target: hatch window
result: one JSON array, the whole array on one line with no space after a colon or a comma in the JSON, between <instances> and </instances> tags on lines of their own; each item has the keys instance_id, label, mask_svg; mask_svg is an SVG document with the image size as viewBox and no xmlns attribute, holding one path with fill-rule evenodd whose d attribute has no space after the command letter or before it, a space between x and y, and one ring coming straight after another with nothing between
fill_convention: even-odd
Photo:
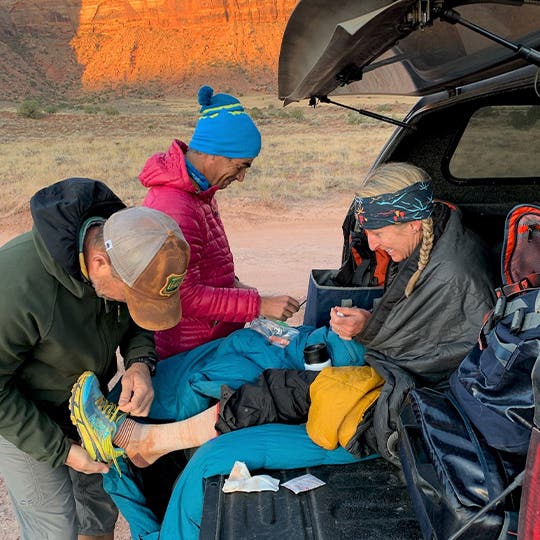
<instances>
[{"instance_id":1,"label":"hatch window","mask_svg":"<svg viewBox=\"0 0 540 540\"><path fill-rule=\"evenodd\" d=\"M455 179L463 181L484 178L496 179L523 178L538 178L540 174L540 105L525 105L523 106L492 106L479 109L472 116L458 144L449 164L450 172Z\"/></svg>"}]
</instances>

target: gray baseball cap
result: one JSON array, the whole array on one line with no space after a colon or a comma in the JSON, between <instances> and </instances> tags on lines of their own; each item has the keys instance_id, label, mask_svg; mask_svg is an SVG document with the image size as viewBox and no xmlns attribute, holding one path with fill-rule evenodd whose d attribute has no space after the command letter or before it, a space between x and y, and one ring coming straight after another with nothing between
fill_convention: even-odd
<instances>
[{"instance_id":1,"label":"gray baseball cap","mask_svg":"<svg viewBox=\"0 0 540 540\"><path fill-rule=\"evenodd\" d=\"M126 301L133 320L141 327L150 330L164 330L175 326L180 320L182 315L179 288L186 274L190 253L189 247L177 223L169 216L159 211L145 207L133 207L118 211L110 216L104 224L104 236L105 248L114 269L125 284Z\"/></svg>"}]
</instances>

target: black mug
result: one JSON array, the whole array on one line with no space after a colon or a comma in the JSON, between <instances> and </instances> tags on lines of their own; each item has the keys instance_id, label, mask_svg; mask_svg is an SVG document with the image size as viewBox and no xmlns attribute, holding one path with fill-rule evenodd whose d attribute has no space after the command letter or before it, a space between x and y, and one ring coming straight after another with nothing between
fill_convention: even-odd
<instances>
[{"instance_id":1,"label":"black mug","mask_svg":"<svg viewBox=\"0 0 540 540\"><path fill-rule=\"evenodd\" d=\"M306 370L319 371L325 367L331 366L331 361L326 344L324 343L315 343L304 348L304 365Z\"/></svg>"}]
</instances>

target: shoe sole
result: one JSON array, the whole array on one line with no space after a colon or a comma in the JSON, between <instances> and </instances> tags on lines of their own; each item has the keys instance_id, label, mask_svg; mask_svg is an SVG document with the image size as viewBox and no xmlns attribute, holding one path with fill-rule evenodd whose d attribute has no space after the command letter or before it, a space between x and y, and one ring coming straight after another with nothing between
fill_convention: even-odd
<instances>
[{"instance_id":1,"label":"shoe sole","mask_svg":"<svg viewBox=\"0 0 540 540\"><path fill-rule=\"evenodd\" d=\"M84 412L84 408L81 406L88 397L84 391L92 386L85 385L91 377L95 377L94 373L90 371L85 371L79 378L73 387L69 401L69 405L71 421L76 427L82 442L82 446L88 453L93 460L107 463L110 461L105 458L106 454L100 440L94 437L92 433L87 430L86 425L89 421Z\"/></svg>"}]
</instances>

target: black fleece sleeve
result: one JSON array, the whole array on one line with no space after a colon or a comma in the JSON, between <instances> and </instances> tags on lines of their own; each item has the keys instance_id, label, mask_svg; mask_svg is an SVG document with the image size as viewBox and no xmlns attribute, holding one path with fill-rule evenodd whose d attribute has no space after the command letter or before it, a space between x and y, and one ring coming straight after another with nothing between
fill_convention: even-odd
<instances>
[{"instance_id":1,"label":"black fleece sleeve","mask_svg":"<svg viewBox=\"0 0 540 540\"><path fill-rule=\"evenodd\" d=\"M253 384L245 384L235 391L224 385L222 389L219 414L216 429L220 434L246 427L270 423L300 424L306 422L310 404L309 387L320 372L313 371L278 369L269 369L264 371Z\"/></svg>"}]
</instances>

